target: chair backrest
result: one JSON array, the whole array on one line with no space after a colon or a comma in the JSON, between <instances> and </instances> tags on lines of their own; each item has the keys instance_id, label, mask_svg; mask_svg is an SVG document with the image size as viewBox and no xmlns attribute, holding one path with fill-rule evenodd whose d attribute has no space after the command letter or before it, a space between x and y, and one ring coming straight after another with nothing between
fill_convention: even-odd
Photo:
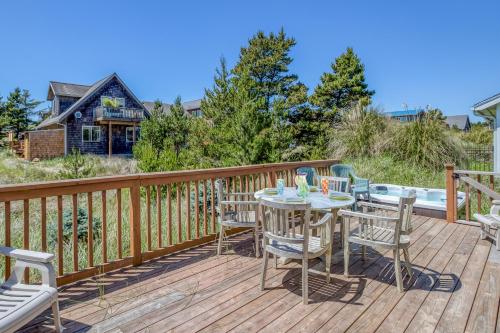
<instances>
[{"instance_id":1,"label":"chair backrest","mask_svg":"<svg viewBox=\"0 0 500 333\"><path fill-rule=\"evenodd\" d=\"M316 184L314 184L316 176L316 172L315 168L311 167L300 167L296 169L296 173L298 174L301 173L306 175L307 184L311 186Z\"/></svg>"},{"instance_id":2,"label":"chair backrest","mask_svg":"<svg viewBox=\"0 0 500 333\"><path fill-rule=\"evenodd\" d=\"M348 177L341 177L323 176L319 176L317 177L318 181L318 185L322 187L322 180L327 178L328 182L328 189L334 191L339 192L350 193L350 178Z\"/></svg>"},{"instance_id":3,"label":"chair backrest","mask_svg":"<svg viewBox=\"0 0 500 333\"><path fill-rule=\"evenodd\" d=\"M220 203L226 199L224 191L224 183L222 179L217 179L215 182L215 199L217 204L216 205L217 213L218 213L220 217L223 211L223 205ZM211 203L214 204L216 203Z\"/></svg>"},{"instance_id":4,"label":"chair backrest","mask_svg":"<svg viewBox=\"0 0 500 333\"><path fill-rule=\"evenodd\" d=\"M291 244L303 244L303 246L307 247L307 241L309 237L309 223L311 216L311 203L290 203L261 200L260 203L260 209L262 216L262 228L265 244L267 244L269 239ZM299 237L296 233L295 222L295 217L298 215L304 218L302 219L303 227L303 235ZM303 251L307 251L305 247Z\"/></svg>"},{"instance_id":5,"label":"chair backrest","mask_svg":"<svg viewBox=\"0 0 500 333\"><path fill-rule=\"evenodd\" d=\"M400 234L406 234L404 235L410 234L413 230L412 222L412 218L413 206L416 200L416 190L411 190L408 195L400 198L398 207L401 217L401 227Z\"/></svg>"},{"instance_id":6,"label":"chair backrest","mask_svg":"<svg viewBox=\"0 0 500 333\"><path fill-rule=\"evenodd\" d=\"M351 165L341 164L335 164L331 166L331 171L333 176L339 177L343 177L345 178L350 177L353 171L352 172L353 169Z\"/></svg>"}]
</instances>

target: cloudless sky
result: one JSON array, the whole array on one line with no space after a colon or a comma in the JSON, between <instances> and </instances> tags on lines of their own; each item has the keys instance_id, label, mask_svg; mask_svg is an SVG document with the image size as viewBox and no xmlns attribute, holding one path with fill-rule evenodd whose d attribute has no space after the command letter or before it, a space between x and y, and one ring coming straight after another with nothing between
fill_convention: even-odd
<instances>
[{"instance_id":1,"label":"cloudless sky","mask_svg":"<svg viewBox=\"0 0 500 333\"><path fill-rule=\"evenodd\" d=\"M500 1L274 1L270 0L234 1L213 0L209 1L117 1L51 1L3 0L0 6L0 95L6 96L16 86L30 90L35 98L45 101L49 80L85 84L90 84L115 71L140 99L170 102L179 94L183 100L202 98L205 88L212 85L214 72L221 56L225 56L230 67L237 61L239 50L257 30L277 32L281 27L298 42L291 54L294 59L291 69L313 91L322 73L329 70L331 61L351 45L365 64L367 84L375 90L374 103L388 111L400 109L404 102L410 107L431 105L442 109L446 115L470 113L470 105L500 91Z\"/></svg>"}]
</instances>

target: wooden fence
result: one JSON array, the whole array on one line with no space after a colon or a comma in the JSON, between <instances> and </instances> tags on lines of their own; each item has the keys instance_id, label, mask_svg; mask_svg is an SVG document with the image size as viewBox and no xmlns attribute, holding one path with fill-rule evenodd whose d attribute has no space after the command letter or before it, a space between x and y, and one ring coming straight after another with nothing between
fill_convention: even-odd
<instances>
[{"instance_id":1,"label":"wooden fence","mask_svg":"<svg viewBox=\"0 0 500 333\"><path fill-rule=\"evenodd\" d=\"M471 170L458 170L452 165L446 165L446 189L447 211L447 222L454 222L459 221L467 223L474 224L473 217L473 213L488 213L491 200L500 200L500 194L495 191L498 178L500 178L500 173ZM458 189L463 190L465 194L464 203L462 209L458 208L457 193Z\"/></svg>"},{"instance_id":2,"label":"wooden fence","mask_svg":"<svg viewBox=\"0 0 500 333\"><path fill-rule=\"evenodd\" d=\"M284 178L287 185L292 186L296 168L303 166L315 167L319 175L330 175L330 166L338 162L334 160L268 164L236 167L116 176L0 186L0 209L3 201L4 214L0 214L0 228L4 245L56 253L57 285L62 285L129 265L138 265L147 260L212 241L216 238L215 179L224 179L226 190L233 192L252 192L268 186L274 186L276 178ZM10 258L5 258L5 277L10 274L11 266ZM85 222L80 226L80 210L85 211ZM25 280L29 281L34 272L25 271Z\"/></svg>"}]
</instances>

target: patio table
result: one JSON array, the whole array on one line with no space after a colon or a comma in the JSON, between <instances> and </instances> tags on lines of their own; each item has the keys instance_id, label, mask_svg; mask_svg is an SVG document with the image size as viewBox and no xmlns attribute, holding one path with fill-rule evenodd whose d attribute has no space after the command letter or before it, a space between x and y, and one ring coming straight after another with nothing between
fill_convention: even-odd
<instances>
[{"instance_id":1,"label":"patio table","mask_svg":"<svg viewBox=\"0 0 500 333\"><path fill-rule=\"evenodd\" d=\"M337 220L338 212L340 209L352 206L355 202L355 198L349 194L338 192L339 196L348 197L348 200L337 200L331 199L327 196L325 196L318 188L318 192L309 192L309 196L305 199L311 203L311 210L316 212L330 210L333 216L332 221L332 229L331 227L332 235L332 247L333 245L333 236L335 229L335 225ZM271 194L265 193L265 189L255 192L254 196L257 200L278 201L283 200L288 197L297 197L296 191L296 187L285 187L283 195ZM287 203L293 204L293 202L289 202ZM334 257L332 256L332 262Z\"/></svg>"}]
</instances>

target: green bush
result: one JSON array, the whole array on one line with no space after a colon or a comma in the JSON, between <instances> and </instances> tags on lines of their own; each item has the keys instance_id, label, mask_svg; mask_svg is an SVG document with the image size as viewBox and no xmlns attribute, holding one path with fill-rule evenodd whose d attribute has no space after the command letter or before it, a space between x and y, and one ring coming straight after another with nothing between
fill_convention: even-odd
<instances>
[{"instance_id":1,"label":"green bush","mask_svg":"<svg viewBox=\"0 0 500 333\"><path fill-rule=\"evenodd\" d=\"M458 164L467 158L464 150L462 141L450 131L445 126L441 120L434 117L425 116L416 121L404 124L394 124L390 134L391 140L388 150L396 160L403 161L409 164L414 164L434 170L441 170L445 163L451 163Z\"/></svg>"},{"instance_id":2,"label":"green bush","mask_svg":"<svg viewBox=\"0 0 500 333\"><path fill-rule=\"evenodd\" d=\"M367 107L359 103L356 106L343 112L339 124L335 126L330 142L330 147L333 157L343 159L364 156L371 156L380 153L383 139L383 134L387 126L387 121L383 115L376 108Z\"/></svg>"},{"instance_id":3,"label":"green bush","mask_svg":"<svg viewBox=\"0 0 500 333\"><path fill-rule=\"evenodd\" d=\"M86 243L88 239L88 217L86 209L78 206L77 215L77 236L78 240ZM73 231L73 213L71 209L66 209L63 213L63 240L66 244L68 242L72 239ZM100 237L101 225L101 221L98 217L93 217L92 222L93 235L93 239L96 239ZM52 223L49 229L49 242L53 244L57 243L57 226Z\"/></svg>"},{"instance_id":4,"label":"green bush","mask_svg":"<svg viewBox=\"0 0 500 333\"><path fill-rule=\"evenodd\" d=\"M63 168L60 172L60 177L67 179L75 179L89 177L94 176L95 172L93 166L89 161L88 158L82 155L79 149L73 147L70 154L64 158L63 163Z\"/></svg>"}]
</instances>

